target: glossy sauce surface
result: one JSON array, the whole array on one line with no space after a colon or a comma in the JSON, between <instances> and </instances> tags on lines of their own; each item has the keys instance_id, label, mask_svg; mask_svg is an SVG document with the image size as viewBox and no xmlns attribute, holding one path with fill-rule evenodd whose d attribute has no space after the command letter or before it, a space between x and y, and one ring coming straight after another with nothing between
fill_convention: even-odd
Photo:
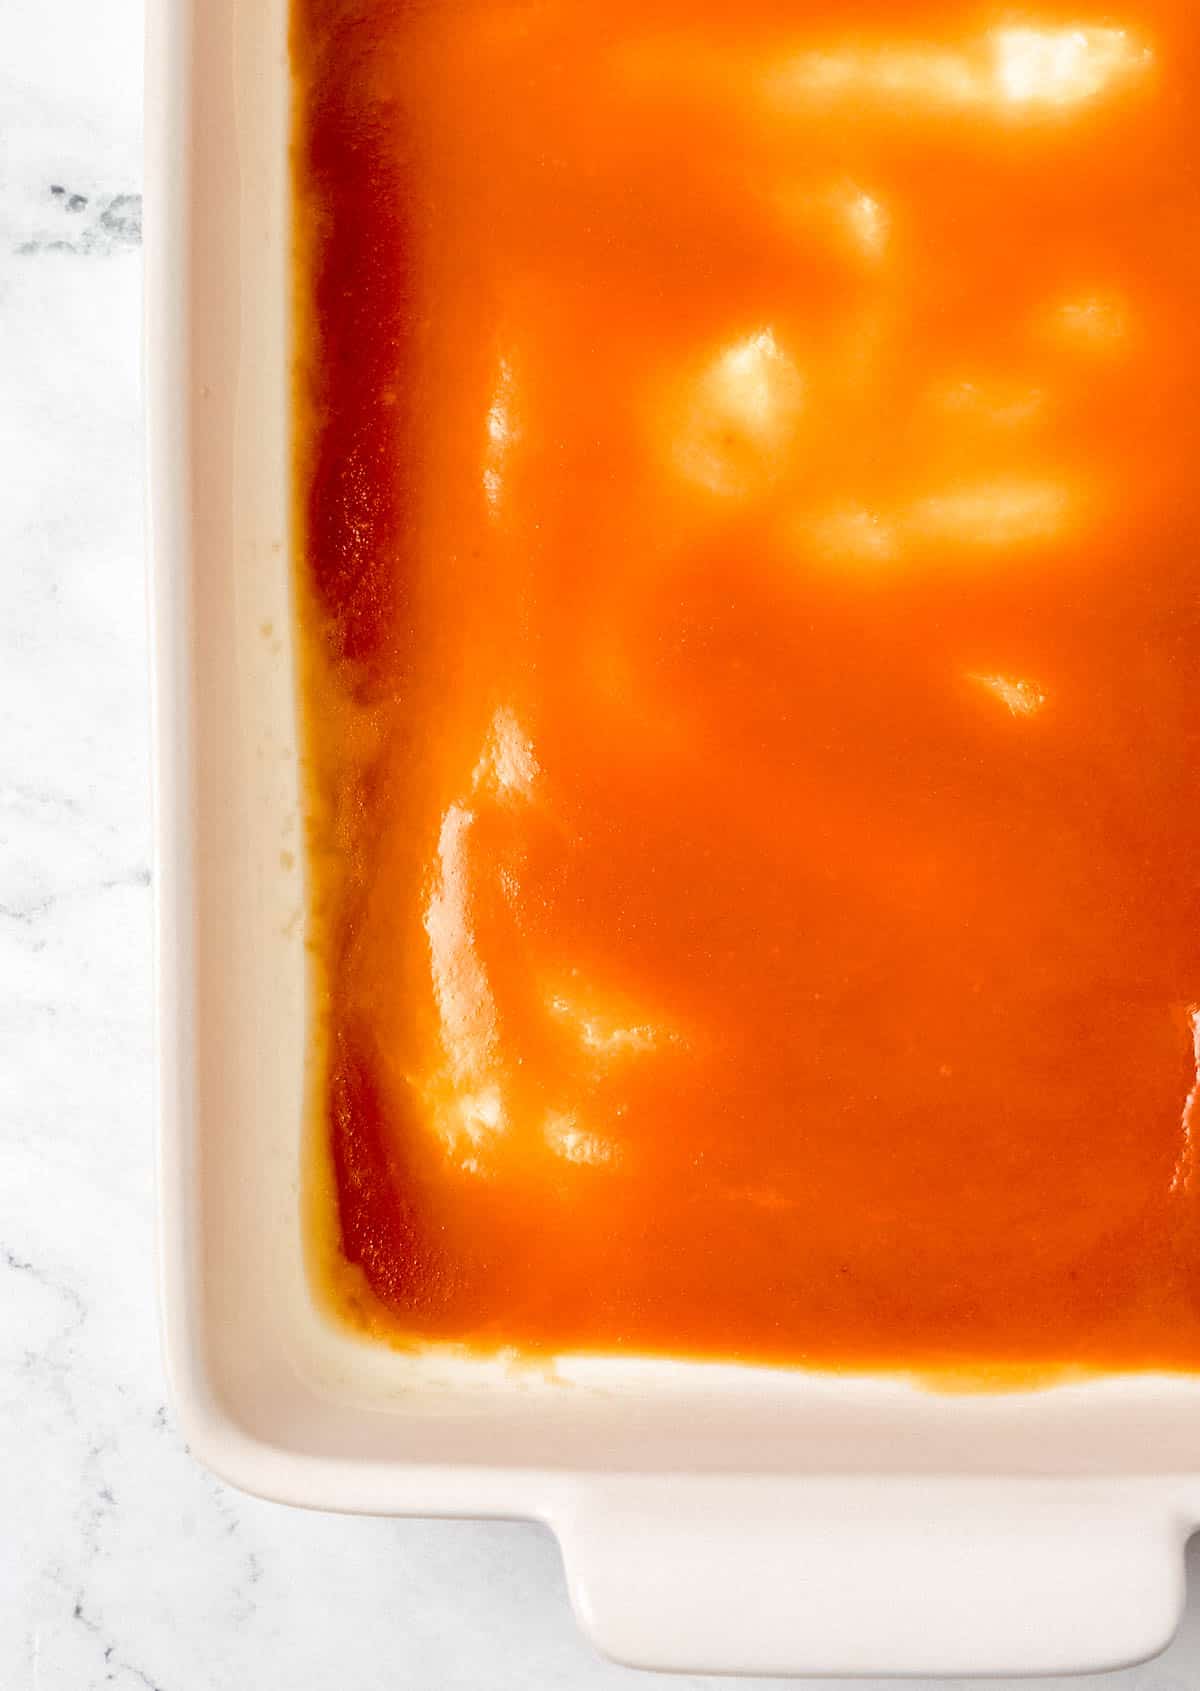
<instances>
[{"instance_id":1,"label":"glossy sauce surface","mask_svg":"<svg viewBox=\"0 0 1200 1691\"><path fill-rule=\"evenodd\" d=\"M1197 493L1200 28L1182 0L1130 0L1115 12L923 4L614 0L614 5L295 0L300 595L312 812L310 874L323 1046L312 1233L319 1280L342 1312L385 1333L531 1351L618 1349L850 1366L1200 1367L1200 1252L1192 1139L1200 975L1200 497Z\"/></svg>"}]
</instances>

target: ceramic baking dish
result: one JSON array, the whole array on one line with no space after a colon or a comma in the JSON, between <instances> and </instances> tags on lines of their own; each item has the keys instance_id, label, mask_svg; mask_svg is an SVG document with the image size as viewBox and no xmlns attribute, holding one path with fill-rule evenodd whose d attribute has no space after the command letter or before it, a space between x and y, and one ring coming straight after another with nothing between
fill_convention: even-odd
<instances>
[{"instance_id":1,"label":"ceramic baking dish","mask_svg":"<svg viewBox=\"0 0 1200 1691\"><path fill-rule=\"evenodd\" d=\"M307 1295L300 1242L299 1175L306 1046L306 971L287 525L287 82L285 0L151 0L148 83L148 387L153 524L157 783L161 1257L165 1344L176 1409L194 1451L233 1484L285 1502L339 1510L538 1518L559 1537L578 1618L603 1651L630 1663L688 1670L808 1673L1008 1673L1100 1669L1148 1655L1167 1642L1182 1604L1184 1539L1200 1518L1200 1382L1167 1378L1115 1379L1010 1395L940 1395L905 1382L710 1365L564 1359L555 1377L472 1360L394 1354L331 1328Z\"/></svg>"}]
</instances>

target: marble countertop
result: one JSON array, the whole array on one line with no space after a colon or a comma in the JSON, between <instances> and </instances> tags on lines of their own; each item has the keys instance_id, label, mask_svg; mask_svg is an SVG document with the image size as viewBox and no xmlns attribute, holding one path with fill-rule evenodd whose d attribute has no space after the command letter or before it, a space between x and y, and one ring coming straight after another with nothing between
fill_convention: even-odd
<instances>
[{"instance_id":1,"label":"marble countertop","mask_svg":"<svg viewBox=\"0 0 1200 1691\"><path fill-rule=\"evenodd\" d=\"M0 970L0 1687L13 1691L340 1691L411 1686L416 1691L568 1691L658 1683L596 1660L573 1628L554 1542L534 1526L347 1519L288 1511L234 1494L189 1458L165 1402L153 1303L149 795L139 364L141 10L137 0L5 0L0 9ZM1178 1641L1160 1662L1102 1681L1108 1691L1193 1691L1200 1679L1200 1590Z\"/></svg>"}]
</instances>

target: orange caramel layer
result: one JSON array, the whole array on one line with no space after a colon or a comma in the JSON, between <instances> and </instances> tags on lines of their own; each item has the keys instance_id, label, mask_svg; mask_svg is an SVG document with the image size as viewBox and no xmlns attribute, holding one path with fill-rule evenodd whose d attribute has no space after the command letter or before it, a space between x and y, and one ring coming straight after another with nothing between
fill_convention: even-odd
<instances>
[{"instance_id":1,"label":"orange caramel layer","mask_svg":"<svg viewBox=\"0 0 1200 1691\"><path fill-rule=\"evenodd\" d=\"M300 606L312 810L310 876L324 1035L316 1256L339 1308L392 1335L543 1352L604 1349L874 1368L950 1365L1200 1367L1200 1240L1192 1137L1200 976L1200 506L1195 465L1200 271L1200 28L1183 0L1130 0L1118 18L1048 8L749 0L416 4L410 0L295 0Z\"/></svg>"}]
</instances>

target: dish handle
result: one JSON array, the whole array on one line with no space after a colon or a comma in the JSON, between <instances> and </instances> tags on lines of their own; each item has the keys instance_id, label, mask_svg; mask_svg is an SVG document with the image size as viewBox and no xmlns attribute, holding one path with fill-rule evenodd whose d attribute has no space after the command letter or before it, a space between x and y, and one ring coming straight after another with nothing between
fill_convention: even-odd
<instances>
[{"instance_id":1,"label":"dish handle","mask_svg":"<svg viewBox=\"0 0 1200 1691\"><path fill-rule=\"evenodd\" d=\"M549 1519L562 1545L572 1603L585 1631L604 1654L632 1666L692 1672L803 1675L1012 1675L1098 1671L1146 1659L1165 1646L1177 1627L1184 1600L1184 1545L1191 1522L1158 1482L1132 1480L939 1477L708 1477L594 1477L572 1489Z\"/></svg>"}]
</instances>

